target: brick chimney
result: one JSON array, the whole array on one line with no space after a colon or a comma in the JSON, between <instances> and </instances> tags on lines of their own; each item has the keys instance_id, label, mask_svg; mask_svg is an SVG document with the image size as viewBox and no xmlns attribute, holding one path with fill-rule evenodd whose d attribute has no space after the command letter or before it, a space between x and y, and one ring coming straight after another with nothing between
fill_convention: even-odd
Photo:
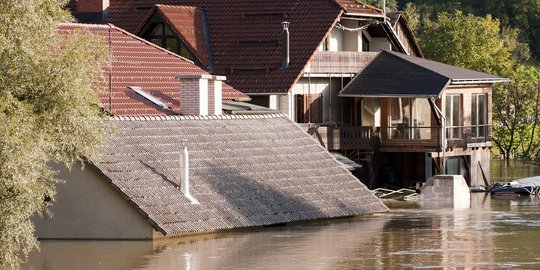
<instances>
[{"instance_id":1,"label":"brick chimney","mask_svg":"<svg viewBox=\"0 0 540 270\"><path fill-rule=\"evenodd\" d=\"M76 16L79 21L83 23L103 23L107 18L109 11L109 0L77 0L76 5Z\"/></svg>"},{"instance_id":2,"label":"brick chimney","mask_svg":"<svg viewBox=\"0 0 540 270\"><path fill-rule=\"evenodd\" d=\"M227 78L224 76L215 76L204 74L195 74L191 75L177 75L176 78L180 80L180 110L183 115L221 115L222 111L222 82Z\"/></svg>"}]
</instances>

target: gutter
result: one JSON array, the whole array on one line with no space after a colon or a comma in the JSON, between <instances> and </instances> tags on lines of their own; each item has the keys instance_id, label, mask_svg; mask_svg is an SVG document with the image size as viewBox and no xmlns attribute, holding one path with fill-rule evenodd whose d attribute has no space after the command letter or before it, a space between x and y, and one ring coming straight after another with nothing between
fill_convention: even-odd
<instances>
[{"instance_id":1,"label":"gutter","mask_svg":"<svg viewBox=\"0 0 540 270\"><path fill-rule=\"evenodd\" d=\"M482 83L486 84L491 83L491 84L496 83L500 83L511 82L511 80L507 78L493 78L491 79L451 79L451 84L454 85L458 85L475 84Z\"/></svg>"},{"instance_id":2,"label":"gutter","mask_svg":"<svg viewBox=\"0 0 540 270\"><path fill-rule=\"evenodd\" d=\"M364 17L368 17L379 18L385 20L386 20L386 16L384 15L373 14L363 13L347 13L349 12L343 14L346 16Z\"/></svg>"}]
</instances>

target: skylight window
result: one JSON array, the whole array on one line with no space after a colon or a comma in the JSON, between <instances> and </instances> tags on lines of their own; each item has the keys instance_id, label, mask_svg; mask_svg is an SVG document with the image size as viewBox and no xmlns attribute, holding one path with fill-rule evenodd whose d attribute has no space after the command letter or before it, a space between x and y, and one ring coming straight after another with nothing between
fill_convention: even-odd
<instances>
[{"instance_id":1,"label":"skylight window","mask_svg":"<svg viewBox=\"0 0 540 270\"><path fill-rule=\"evenodd\" d=\"M134 91L138 94L142 96L146 99L150 101L156 105L164 109L170 110L170 109L166 104L161 101L156 97L149 93L145 91L140 87L136 86L129 86L128 88L132 89Z\"/></svg>"}]
</instances>

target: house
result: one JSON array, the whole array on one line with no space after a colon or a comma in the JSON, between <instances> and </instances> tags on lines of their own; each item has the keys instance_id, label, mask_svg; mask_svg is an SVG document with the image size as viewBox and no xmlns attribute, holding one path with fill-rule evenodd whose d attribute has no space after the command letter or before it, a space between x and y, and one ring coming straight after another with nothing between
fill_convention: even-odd
<instances>
[{"instance_id":1,"label":"house","mask_svg":"<svg viewBox=\"0 0 540 270\"><path fill-rule=\"evenodd\" d=\"M387 13L383 10L354 0L305 0L256 2L244 0L221 1L201 0L169 0L115 1L91 0L92 4L82 8L71 3L71 9L78 18L88 21L105 21L119 25L140 36L184 55L212 74L227 75L227 83L249 96L252 103L280 111L301 125L326 147L351 159L365 169L356 173L369 187L412 187L436 174L463 174L470 186L487 185L490 177L491 119L491 84L507 81L503 78L426 61L404 16L399 12ZM423 128L408 131L410 138L390 138L398 125ZM429 93L419 92L418 87L430 84L438 80L449 84L433 86ZM422 121L411 117L416 108L426 109ZM367 82L373 83L368 94L362 90ZM400 76L404 70L398 67L409 69L406 76ZM417 100L424 105L410 105ZM426 136L438 144L429 143Z\"/></svg>"},{"instance_id":2,"label":"house","mask_svg":"<svg viewBox=\"0 0 540 270\"><path fill-rule=\"evenodd\" d=\"M351 151L371 164L371 186L414 186L416 182L423 182L435 174L462 174L470 186L488 185L490 177L490 160L492 111L492 84L506 82L508 79L489 74L456 67L425 59L389 51L381 51L339 94L341 98L355 104L352 108L347 128L314 126L310 132L317 135L328 149Z\"/></svg>"},{"instance_id":3,"label":"house","mask_svg":"<svg viewBox=\"0 0 540 270\"><path fill-rule=\"evenodd\" d=\"M300 127L281 113L260 109L238 103L246 96L229 86L222 87L223 76L211 75L183 57L168 51L112 25L63 24L59 31L86 31L102 37L111 54L110 69L104 71L109 90L101 98L103 109L110 114L108 121L115 131L106 135L99 149L101 156L88 161L85 170L58 168L60 179L70 179L57 187L56 200L50 208L53 217L35 217L36 235L42 239L155 239L220 230L277 224L299 221L351 216L388 211L387 207L334 158L327 150L314 140Z\"/></svg>"}]
</instances>

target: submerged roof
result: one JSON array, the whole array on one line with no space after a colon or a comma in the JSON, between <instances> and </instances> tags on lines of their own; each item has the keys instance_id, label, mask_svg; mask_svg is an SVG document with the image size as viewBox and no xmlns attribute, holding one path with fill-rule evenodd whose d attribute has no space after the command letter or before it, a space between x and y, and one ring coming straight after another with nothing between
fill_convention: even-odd
<instances>
[{"instance_id":1,"label":"submerged roof","mask_svg":"<svg viewBox=\"0 0 540 270\"><path fill-rule=\"evenodd\" d=\"M419 97L435 97L440 95L446 86L453 84L477 84L488 83L507 82L508 79L485 73L449 65L413 56L409 56L399 53L388 51L381 51L363 70L358 73L344 89L340 92L340 96L372 96L381 97L385 96L390 97L410 96Z\"/></svg>"},{"instance_id":2,"label":"submerged roof","mask_svg":"<svg viewBox=\"0 0 540 270\"><path fill-rule=\"evenodd\" d=\"M348 216L387 211L386 206L349 172L338 163L329 153L298 126L280 114L260 116L227 116L199 117L187 116L132 118L115 118L116 133L104 139L105 144L99 148L102 154L102 158L93 163L111 181L112 185L144 215L156 229L167 235L274 224L295 221ZM186 140L189 151L191 193L201 204L192 204L177 187L181 176L180 160L182 140Z\"/></svg>"},{"instance_id":3,"label":"submerged roof","mask_svg":"<svg viewBox=\"0 0 540 270\"><path fill-rule=\"evenodd\" d=\"M247 93L281 93L288 92L300 77L305 66L343 11L343 7L332 0L286 0L264 1L240 0L221 1L209 0L135 0L124 1L122 5L110 7L108 21L134 33L143 21L149 10L157 4L184 6L195 6L204 11L207 20L214 67L212 73L226 76L230 85ZM285 69L281 69L283 45L281 34L281 21L290 21L290 66Z\"/></svg>"},{"instance_id":4,"label":"submerged roof","mask_svg":"<svg viewBox=\"0 0 540 270\"><path fill-rule=\"evenodd\" d=\"M105 84L108 91L99 95L103 108L115 115L169 115L179 113L180 83L175 77L180 74L209 74L186 59L112 25L72 24L60 24L60 31L68 32L78 30L85 30L102 37L104 41L103 45L109 47L112 59L110 69L104 69ZM172 110L166 110L133 91L129 86L137 86L166 104ZM247 96L229 86L223 85L223 99L241 99Z\"/></svg>"}]
</instances>

